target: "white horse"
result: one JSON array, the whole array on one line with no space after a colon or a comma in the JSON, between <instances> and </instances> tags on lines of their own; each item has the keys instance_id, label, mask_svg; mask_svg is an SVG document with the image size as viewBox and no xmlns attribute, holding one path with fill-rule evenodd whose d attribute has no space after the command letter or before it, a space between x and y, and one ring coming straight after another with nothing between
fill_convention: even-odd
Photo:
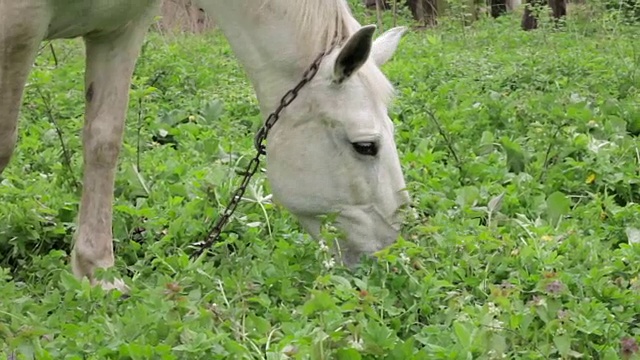
<instances>
[{"instance_id":1,"label":"white horse","mask_svg":"<svg viewBox=\"0 0 640 360\"><path fill-rule=\"evenodd\" d=\"M267 144L267 172L275 200L291 211L314 238L319 238L321 223L319 215L337 213L336 225L345 235L340 250L346 264L356 264L362 254L370 254L393 243L397 237L402 219L401 210L409 201L393 136L394 127L387 114L387 105L394 91L379 67L393 55L405 28L392 28L373 41L374 25L362 27L353 17L345 0L199 0L198 5L210 15L224 34L250 78L263 114L268 114L276 108L281 97L300 80L301 75L319 53L329 49L334 38L342 40L323 60L316 76L303 89L270 132ZM95 268L110 268L114 263L112 236L112 207L115 171L121 145L131 79L145 34L159 9L160 0L0 0L0 173L8 164L17 140L17 122L24 86L41 42L47 39L83 37L86 49L85 89L86 93L85 123L83 130L83 189L71 261L74 274L80 278L87 276L93 284L99 283L106 289L127 289L121 279L111 283L97 282L94 276Z\"/></svg>"}]
</instances>

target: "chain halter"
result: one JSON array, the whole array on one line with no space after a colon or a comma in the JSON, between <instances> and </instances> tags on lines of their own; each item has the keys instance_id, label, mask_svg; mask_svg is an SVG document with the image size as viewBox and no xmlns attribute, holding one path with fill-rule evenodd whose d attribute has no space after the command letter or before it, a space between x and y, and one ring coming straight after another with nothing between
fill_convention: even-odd
<instances>
[{"instance_id":1,"label":"chain halter","mask_svg":"<svg viewBox=\"0 0 640 360\"><path fill-rule=\"evenodd\" d=\"M254 139L254 145L256 150L256 154L250 161L246 167L240 186L236 189L229 203L222 214L210 228L206 240L191 244L197 248L191 255L192 259L200 256L206 249L211 247L219 238L225 225L226 225L235 211L241 200L253 175L258 171L261 155L266 155L266 147L264 143L267 138L269 132L278 120L282 111L297 97L300 90L316 76L323 58L335 48L339 40L336 33L329 49L321 52L303 74L302 78L295 87L286 92L275 111L271 113L258 131Z\"/></svg>"}]
</instances>

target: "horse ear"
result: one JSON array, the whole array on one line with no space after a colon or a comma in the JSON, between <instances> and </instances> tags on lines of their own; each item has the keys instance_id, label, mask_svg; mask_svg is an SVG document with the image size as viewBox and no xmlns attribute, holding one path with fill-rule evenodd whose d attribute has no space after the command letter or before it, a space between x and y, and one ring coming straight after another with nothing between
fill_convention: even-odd
<instances>
[{"instance_id":1,"label":"horse ear","mask_svg":"<svg viewBox=\"0 0 640 360\"><path fill-rule=\"evenodd\" d=\"M334 65L334 82L341 83L347 79L365 63L369 57L371 51L373 34L376 29L376 25L368 25L362 27L350 37L336 58Z\"/></svg>"},{"instance_id":2,"label":"horse ear","mask_svg":"<svg viewBox=\"0 0 640 360\"><path fill-rule=\"evenodd\" d=\"M396 50L400 39L407 29L408 27L400 26L388 30L375 40L372 47L372 53L371 55L376 65L380 66L387 62L392 57Z\"/></svg>"}]
</instances>

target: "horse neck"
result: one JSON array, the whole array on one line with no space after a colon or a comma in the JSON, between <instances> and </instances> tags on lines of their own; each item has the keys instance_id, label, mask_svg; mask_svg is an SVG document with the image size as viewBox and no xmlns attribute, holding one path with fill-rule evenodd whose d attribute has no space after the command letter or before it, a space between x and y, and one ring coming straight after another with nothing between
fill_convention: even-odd
<instances>
[{"instance_id":1,"label":"horse neck","mask_svg":"<svg viewBox=\"0 0 640 360\"><path fill-rule=\"evenodd\" d=\"M304 46L300 39L305 37L300 32L315 30L307 28L296 29L291 19L280 16L269 16L272 12L263 7L270 6L269 1L261 0L197 0L201 8L212 17L216 25L224 34L239 61L243 66L255 90L262 111L266 114L274 109L282 96L300 80L303 73L317 55L323 49L319 47L315 49ZM296 2L302 0L291 0L291 6L296 6ZM314 34L313 38L317 39L323 34ZM277 4L282 7L283 2Z\"/></svg>"}]
</instances>

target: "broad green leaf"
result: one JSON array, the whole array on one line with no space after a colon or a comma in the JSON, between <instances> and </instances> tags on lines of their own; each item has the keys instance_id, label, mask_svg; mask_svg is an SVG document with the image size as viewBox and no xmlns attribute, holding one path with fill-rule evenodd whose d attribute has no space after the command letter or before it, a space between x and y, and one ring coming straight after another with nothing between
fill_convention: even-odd
<instances>
[{"instance_id":1,"label":"broad green leaf","mask_svg":"<svg viewBox=\"0 0 640 360\"><path fill-rule=\"evenodd\" d=\"M204 119L205 119L207 124L211 124L218 120L222 115L224 111L224 103L218 99L214 99L205 105L202 111Z\"/></svg>"},{"instance_id":2,"label":"broad green leaf","mask_svg":"<svg viewBox=\"0 0 640 360\"><path fill-rule=\"evenodd\" d=\"M340 349L336 351L336 359L339 360L358 360L362 359L362 357L358 351L356 349L352 348L347 348L349 349Z\"/></svg>"},{"instance_id":3,"label":"broad green leaf","mask_svg":"<svg viewBox=\"0 0 640 360\"><path fill-rule=\"evenodd\" d=\"M504 136L501 140L501 143L507 155L506 164L510 172L516 173L517 174L525 170L526 162L526 157L524 151L518 143L514 142Z\"/></svg>"},{"instance_id":4,"label":"broad green leaf","mask_svg":"<svg viewBox=\"0 0 640 360\"><path fill-rule=\"evenodd\" d=\"M320 312L334 309L338 308L337 307L334 299L328 292L313 290L311 299L306 302L303 306L303 313L308 316L316 312Z\"/></svg>"},{"instance_id":5,"label":"broad green leaf","mask_svg":"<svg viewBox=\"0 0 640 360\"><path fill-rule=\"evenodd\" d=\"M493 132L488 131L484 131L480 141L480 145L476 147L475 152L478 156L486 155L490 153L494 150L495 146L495 137Z\"/></svg>"},{"instance_id":6,"label":"broad green leaf","mask_svg":"<svg viewBox=\"0 0 640 360\"><path fill-rule=\"evenodd\" d=\"M495 197L490 200L488 204L488 210L493 213L495 213L499 211L502 205L504 196L505 196L505 192L502 192L502 193Z\"/></svg>"},{"instance_id":7,"label":"broad green leaf","mask_svg":"<svg viewBox=\"0 0 640 360\"><path fill-rule=\"evenodd\" d=\"M462 345L463 349L468 350L472 343L472 334L469 330L465 324L455 321L453 324L454 332L458 340L458 342Z\"/></svg>"},{"instance_id":8,"label":"broad green leaf","mask_svg":"<svg viewBox=\"0 0 640 360\"><path fill-rule=\"evenodd\" d=\"M562 357L567 357L571 349L571 336L564 334L565 335L555 336L553 337L553 341L558 351Z\"/></svg>"},{"instance_id":9,"label":"broad green leaf","mask_svg":"<svg viewBox=\"0 0 640 360\"><path fill-rule=\"evenodd\" d=\"M553 192L547 199L547 211L548 219L552 226L557 226L562 217L566 215L570 212L571 201L561 192Z\"/></svg>"}]
</instances>

